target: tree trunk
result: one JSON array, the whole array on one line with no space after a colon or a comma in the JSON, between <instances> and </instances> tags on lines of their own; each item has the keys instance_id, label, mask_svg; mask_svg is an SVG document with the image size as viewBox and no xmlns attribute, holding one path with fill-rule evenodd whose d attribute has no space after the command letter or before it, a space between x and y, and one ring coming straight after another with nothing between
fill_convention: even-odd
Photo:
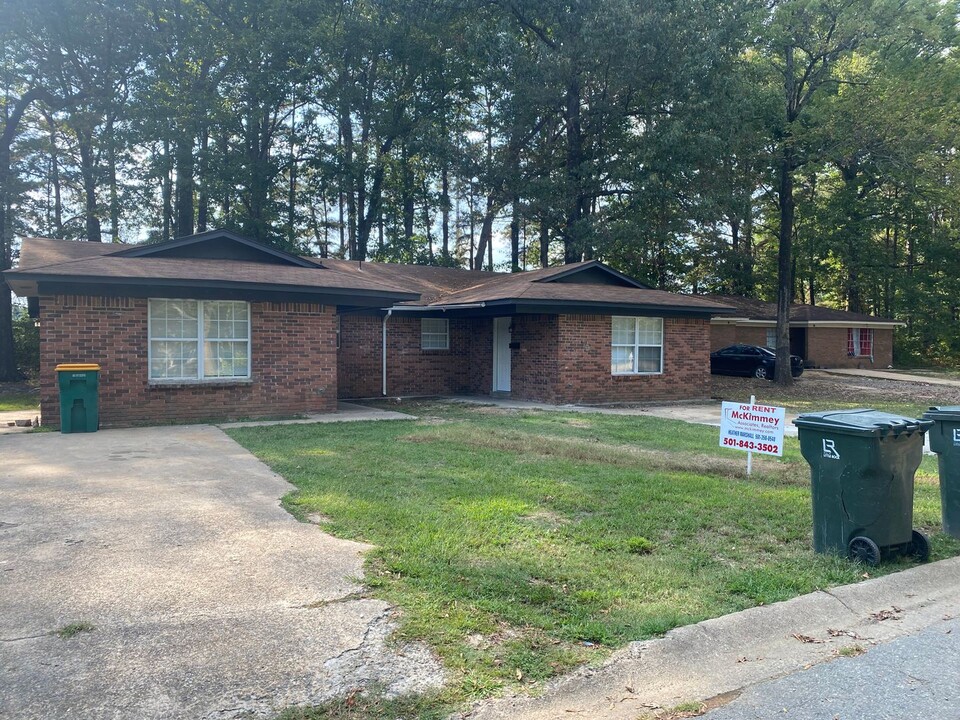
<instances>
[{"instance_id":1,"label":"tree trunk","mask_svg":"<svg viewBox=\"0 0 960 720\"><path fill-rule=\"evenodd\" d=\"M549 227L545 219L541 218L539 229L539 261L541 269L549 267Z\"/></svg>"},{"instance_id":2,"label":"tree trunk","mask_svg":"<svg viewBox=\"0 0 960 720\"><path fill-rule=\"evenodd\" d=\"M581 117L581 91L579 81L575 76L569 83L566 93L565 113L567 146L566 151L566 161L567 203L564 233L564 263L580 262L584 253L581 222L583 215L583 208L581 200L581 171L583 160Z\"/></svg>"},{"instance_id":3,"label":"tree trunk","mask_svg":"<svg viewBox=\"0 0 960 720\"><path fill-rule=\"evenodd\" d=\"M174 237L183 237L192 235L194 231L194 192L195 188L194 173L193 139L182 135L178 140L176 147L176 183L175 208Z\"/></svg>"},{"instance_id":4,"label":"tree trunk","mask_svg":"<svg viewBox=\"0 0 960 720\"><path fill-rule=\"evenodd\" d=\"M198 185L197 220L196 232L201 233L207 230L209 206L209 159L208 155L209 141L209 127L204 123L200 133L200 153L199 151L197 173L199 181Z\"/></svg>"},{"instance_id":5,"label":"tree trunk","mask_svg":"<svg viewBox=\"0 0 960 720\"><path fill-rule=\"evenodd\" d=\"M10 144L5 142L0 147L0 381L14 381L19 379L13 337L12 314L12 298L10 289L2 273L12 267L12 229L9 215L11 200L9 195L10 169Z\"/></svg>"},{"instance_id":6,"label":"tree trunk","mask_svg":"<svg viewBox=\"0 0 960 720\"><path fill-rule=\"evenodd\" d=\"M797 118L796 82L794 75L794 49L789 44L785 49L784 91L786 131L781 139L781 151L779 171L779 200L780 222L778 256L777 309L775 382L781 385L790 385L793 381L790 364L790 333L789 320L793 286L792 269L792 247L795 204L793 172L795 168L794 138L791 125Z\"/></svg>"},{"instance_id":7,"label":"tree trunk","mask_svg":"<svg viewBox=\"0 0 960 720\"><path fill-rule=\"evenodd\" d=\"M450 259L449 234L449 219L451 203L450 204L448 169L445 164L441 172L441 199L442 221L442 256L444 263L448 263Z\"/></svg>"},{"instance_id":8,"label":"tree trunk","mask_svg":"<svg viewBox=\"0 0 960 720\"><path fill-rule=\"evenodd\" d=\"M172 188L172 165L170 155L171 152L169 139L165 139L163 159L164 163L163 170L161 194L162 194L162 221L161 240L165 241L171 239L171 221L173 216L172 197L173 193Z\"/></svg>"},{"instance_id":9,"label":"tree trunk","mask_svg":"<svg viewBox=\"0 0 960 720\"><path fill-rule=\"evenodd\" d=\"M107 122L105 130L107 141L108 167L110 232L111 242L116 243L120 242L119 224L120 220L119 192L118 187L116 153L115 124L115 117L112 113Z\"/></svg>"},{"instance_id":10,"label":"tree trunk","mask_svg":"<svg viewBox=\"0 0 960 720\"><path fill-rule=\"evenodd\" d=\"M511 272L516 272L520 271L520 231L521 227L520 204L519 196L515 195L512 199L512 212L510 228L511 264Z\"/></svg>"},{"instance_id":11,"label":"tree trunk","mask_svg":"<svg viewBox=\"0 0 960 720\"><path fill-rule=\"evenodd\" d=\"M53 193L53 210L52 233L48 226L47 230L54 238L63 238L63 223L62 182L60 168L56 122L52 113L45 110L40 110L48 126L48 135L50 146L50 172L49 179Z\"/></svg>"},{"instance_id":12,"label":"tree trunk","mask_svg":"<svg viewBox=\"0 0 960 720\"><path fill-rule=\"evenodd\" d=\"M793 152L788 140L781 159L779 174L779 198L780 224L778 258L777 333L775 380L778 384L788 385L793 383L790 364L790 346L789 317L792 298L792 240L794 216L793 175Z\"/></svg>"},{"instance_id":13,"label":"tree trunk","mask_svg":"<svg viewBox=\"0 0 960 720\"><path fill-rule=\"evenodd\" d=\"M482 220L479 240L474 257L474 265L472 269L479 271L483 269L484 260L486 255L492 251L492 232L496 209L492 194L486 197L484 216ZM492 270L492 260L490 264Z\"/></svg>"},{"instance_id":14,"label":"tree trunk","mask_svg":"<svg viewBox=\"0 0 960 720\"><path fill-rule=\"evenodd\" d=\"M81 172L84 195L84 204L86 239L91 242L102 242L102 234L100 221L97 215L97 206L96 189L97 183L92 134L85 129L77 128L78 149L81 161Z\"/></svg>"},{"instance_id":15,"label":"tree trunk","mask_svg":"<svg viewBox=\"0 0 960 720\"><path fill-rule=\"evenodd\" d=\"M403 224L403 238L405 246L410 247L414 232L415 214L414 185L413 173L411 168L406 144L404 143L401 150L401 192Z\"/></svg>"}]
</instances>

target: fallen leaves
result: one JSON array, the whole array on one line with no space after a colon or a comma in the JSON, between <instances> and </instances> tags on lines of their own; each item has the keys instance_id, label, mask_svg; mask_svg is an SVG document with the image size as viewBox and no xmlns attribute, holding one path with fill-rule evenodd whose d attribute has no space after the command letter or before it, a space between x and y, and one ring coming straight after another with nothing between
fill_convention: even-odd
<instances>
[{"instance_id":1,"label":"fallen leaves","mask_svg":"<svg viewBox=\"0 0 960 720\"><path fill-rule=\"evenodd\" d=\"M815 644L821 644L825 642L820 639L814 638L810 636L798 633L794 633L790 636L797 640L804 643Z\"/></svg>"},{"instance_id":2,"label":"fallen leaves","mask_svg":"<svg viewBox=\"0 0 960 720\"><path fill-rule=\"evenodd\" d=\"M903 610L896 606L891 606L891 609L885 609L875 613L871 613L870 618L877 622L880 622L888 620L900 620L902 616Z\"/></svg>"}]
</instances>

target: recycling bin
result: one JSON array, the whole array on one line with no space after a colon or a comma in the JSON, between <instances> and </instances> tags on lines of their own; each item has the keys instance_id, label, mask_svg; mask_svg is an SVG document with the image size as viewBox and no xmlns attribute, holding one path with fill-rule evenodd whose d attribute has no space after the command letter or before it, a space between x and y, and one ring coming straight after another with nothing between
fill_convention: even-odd
<instances>
[{"instance_id":1,"label":"recycling bin","mask_svg":"<svg viewBox=\"0 0 960 720\"><path fill-rule=\"evenodd\" d=\"M869 409L856 409L803 414L796 418L802 455L811 467L811 490L814 528L813 537L814 550L819 553L845 554L852 559L871 565L879 563L883 555L906 554L924 562L929 556L929 544L925 536L912 528L913 512L914 477L922 459L924 434L934 422L898 416Z\"/></svg>"},{"instance_id":2,"label":"recycling bin","mask_svg":"<svg viewBox=\"0 0 960 720\"><path fill-rule=\"evenodd\" d=\"M933 428L929 431L930 449L938 455L939 479L941 498L943 527L945 532L956 538L960 538L960 405L949 407L933 407L923 415L923 419L933 421Z\"/></svg>"},{"instance_id":3,"label":"recycling bin","mask_svg":"<svg viewBox=\"0 0 960 720\"><path fill-rule=\"evenodd\" d=\"M60 421L62 433L72 433L95 432L99 429L98 391L100 366L96 364L59 364L55 369L57 374L60 400Z\"/></svg>"}]
</instances>

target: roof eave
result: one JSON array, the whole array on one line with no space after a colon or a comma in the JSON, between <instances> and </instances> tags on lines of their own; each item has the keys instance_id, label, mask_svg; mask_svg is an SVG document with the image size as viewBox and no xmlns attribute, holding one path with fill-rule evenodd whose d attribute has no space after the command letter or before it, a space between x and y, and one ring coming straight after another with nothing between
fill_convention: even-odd
<instances>
[{"instance_id":1,"label":"roof eave","mask_svg":"<svg viewBox=\"0 0 960 720\"><path fill-rule=\"evenodd\" d=\"M528 313L539 312L546 314L568 314L580 311L590 314L609 314L641 312L660 315L711 316L722 311L717 309L683 305L669 305L650 303L610 302L606 301L562 300L529 299L524 298L499 298L475 301L483 304L484 308L511 306ZM434 303L427 307L441 311L444 305L453 305L453 303Z\"/></svg>"},{"instance_id":2,"label":"roof eave","mask_svg":"<svg viewBox=\"0 0 960 720\"><path fill-rule=\"evenodd\" d=\"M121 287L135 285L143 289L141 296L149 296L151 289L189 289L243 291L282 294L311 295L321 299L325 296L370 298L372 306L418 299L418 294L409 292L363 288L337 287L323 287L278 283L260 283L239 281L163 278L82 276L36 273L25 271L13 270L2 273L13 292L22 297L43 294L38 286L42 283L54 286L87 286L91 285Z\"/></svg>"}]
</instances>

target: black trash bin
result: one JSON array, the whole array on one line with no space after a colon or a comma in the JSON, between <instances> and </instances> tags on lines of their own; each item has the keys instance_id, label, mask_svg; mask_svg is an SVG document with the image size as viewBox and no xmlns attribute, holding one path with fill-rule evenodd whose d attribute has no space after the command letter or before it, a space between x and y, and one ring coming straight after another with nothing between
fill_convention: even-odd
<instances>
[{"instance_id":1,"label":"black trash bin","mask_svg":"<svg viewBox=\"0 0 960 720\"><path fill-rule=\"evenodd\" d=\"M60 421L62 433L72 433L95 432L99 429L98 392L100 366L95 364L61 364L56 367L60 398Z\"/></svg>"},{"instance_id":2,"label":"black trash bin","mask_svg":"<svg viewBox=\"0 0 960 720\"><path fill-rule=\"evenodd\" d=\"M942 519L944 531L953 537L960 538L960 406L948 406L946 407L933 407L923 415L923 419L933 421L934 425L930 432L930 446L932 451L938 455L939 478L942 506Z\"/></svg>"},{"instance_id":3,"label":"black trash bin","mask_svg":"<svg viewBox=\"0 0 960 720\"><path fill-rule=\"evenodd\" d=\"M872 565L878 563L883 555L908 554L924 562L929 556L929 546L926 536L912 528L913 514L914 475L922 459L924 433L934 423L866 409L857 409L804 414L796 418L802 454L811 467L814 550L819 553L847 554L850 558Z\"/></svg>"}]
</instances>

